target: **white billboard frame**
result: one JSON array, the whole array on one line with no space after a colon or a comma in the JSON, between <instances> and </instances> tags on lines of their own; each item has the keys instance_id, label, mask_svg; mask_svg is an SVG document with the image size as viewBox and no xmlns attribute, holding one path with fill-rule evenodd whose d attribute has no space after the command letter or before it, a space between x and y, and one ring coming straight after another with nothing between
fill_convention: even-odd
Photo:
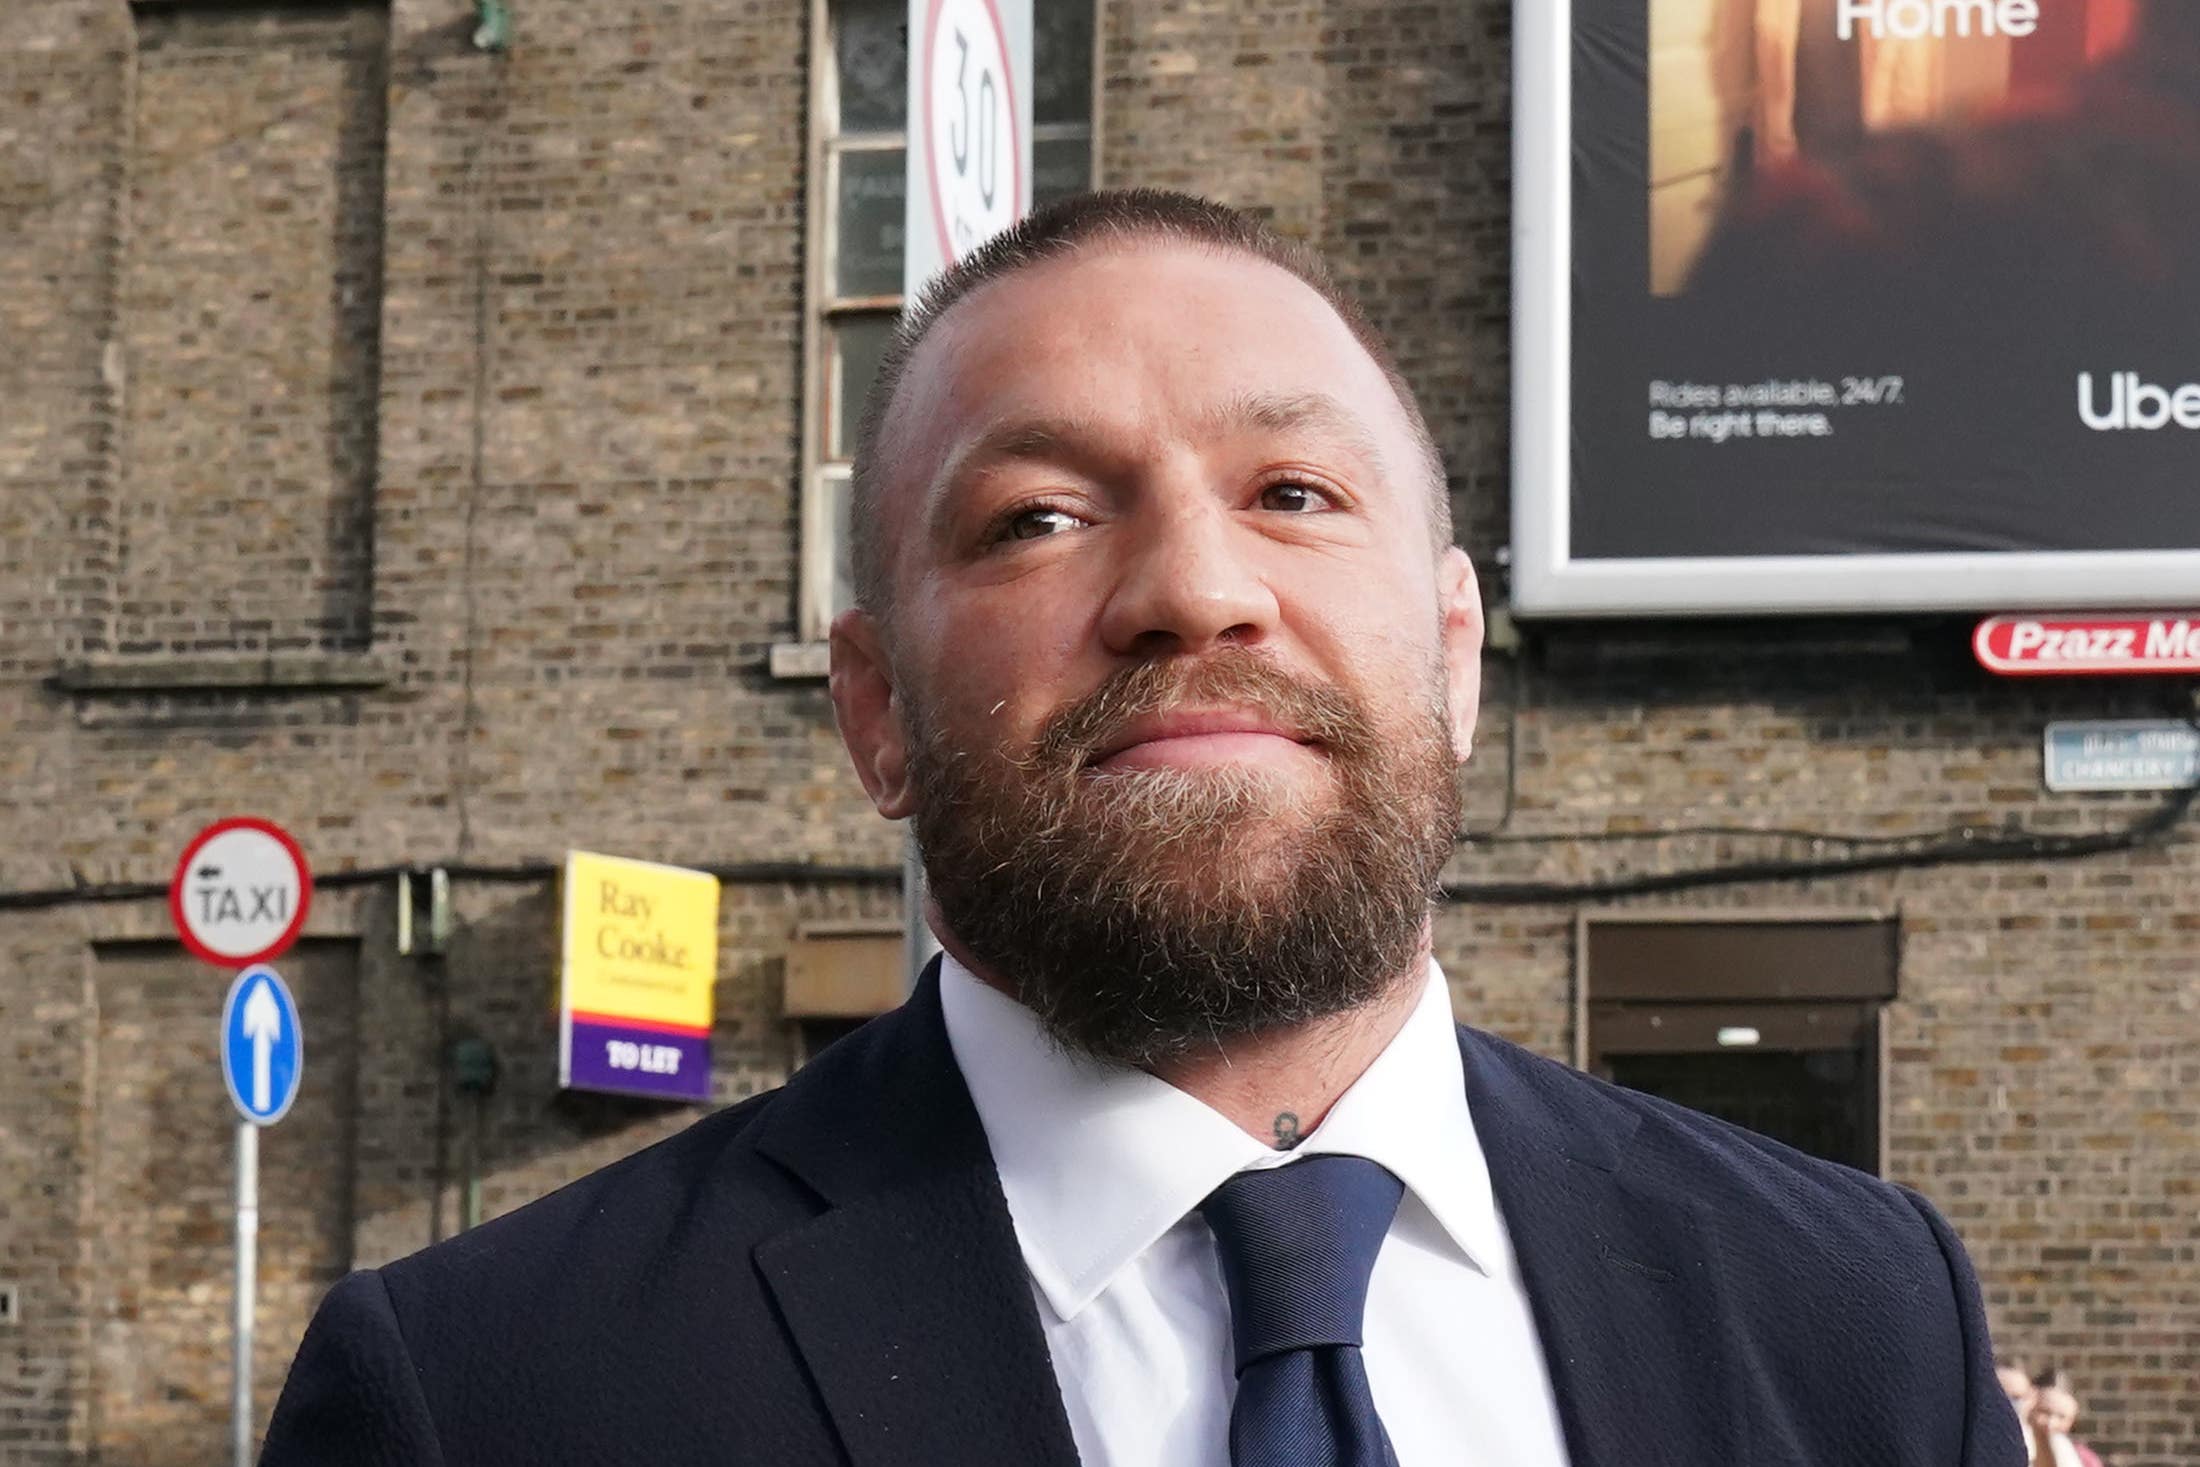
<instances>
[{"instance_id":1,"label":"white billboard frame","mask_svg":"<svg viewBox=\"0 0 2200 1467\"><path fill-rule=\"evenodd\" d=\"M1874 613L2155 608L2190 605L2200 593L2200 550L2050 551L1577 559L1571 554L1572 82L1574 0L1514 0L1512 489L1511 605L1520 618Z\"/></svg>"}]
</instances>

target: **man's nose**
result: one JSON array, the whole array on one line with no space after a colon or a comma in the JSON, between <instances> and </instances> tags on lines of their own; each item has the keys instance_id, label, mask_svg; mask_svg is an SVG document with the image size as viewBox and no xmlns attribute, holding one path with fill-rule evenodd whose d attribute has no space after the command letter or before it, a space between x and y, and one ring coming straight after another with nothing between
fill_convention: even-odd
<instances>
[{"instance_id":1,"label":"man's nose","mask_svg":"<svg viewBox=\"0 0 2200 1467\"><path fill-rule=\"evenodd\" d=\"M1203 486L1133 516L1135 531L1119 541L1124 558L1099 629L1109 650L1128 657L1204 651L1219 643L1256 644L1273 632L1279 612L1276 600L1252 555L1254 536Z\"/></svg>"}]
</instances>

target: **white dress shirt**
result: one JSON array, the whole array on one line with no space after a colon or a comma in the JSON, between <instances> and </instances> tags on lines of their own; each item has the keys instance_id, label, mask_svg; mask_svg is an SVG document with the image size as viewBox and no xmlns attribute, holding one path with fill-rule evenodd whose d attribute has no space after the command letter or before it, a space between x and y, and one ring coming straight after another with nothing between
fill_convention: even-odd
<instances>
[{"instance_id":1,"label":"white dress shirt","mask_svg":"<svg viewBox=\"0 0 2200 1467\"><path fill-rule=\"evenodd\" d=\"M1329 1152L1366 1156L1402 1179L1406 1191L1371 1276L1363 1352L1371 1390L1401 1466L1566 1467L1566 1452L1537 1332L1465 1098L1463 1070L1444 979L1432 961L1423 995L1398 1035L1294 1152L1276 1152L1192 1096L1143 1071L1101 1065L1054 1045L1029 1011L944 957L940 985L948 1036L991 1146L1083 1467L1225 1467L1234 1378L1229 1313L1212 1234L1195 1209L1230 1174Z\"/></svg>"}]
</instances>

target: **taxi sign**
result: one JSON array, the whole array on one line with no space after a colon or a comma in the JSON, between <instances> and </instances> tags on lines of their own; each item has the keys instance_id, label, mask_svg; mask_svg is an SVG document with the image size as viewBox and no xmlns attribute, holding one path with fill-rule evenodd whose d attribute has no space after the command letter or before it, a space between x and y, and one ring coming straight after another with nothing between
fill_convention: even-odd
<instances>
[{"instance_id":1,"label":"taxi sign","mask_svg":"<svg viewBox=\"0 0 2200 1467\"><path fill-rule=\"evenodd\" d=\"M277 957L294 943L303 929L312 894L312 879L302 849L288 833L271 822L253 817L232 817L208 826L188 843L173 874L169 891L170 912L182 941L195 956L221 967L244 968Z\"/></svg>"}]
</instances>

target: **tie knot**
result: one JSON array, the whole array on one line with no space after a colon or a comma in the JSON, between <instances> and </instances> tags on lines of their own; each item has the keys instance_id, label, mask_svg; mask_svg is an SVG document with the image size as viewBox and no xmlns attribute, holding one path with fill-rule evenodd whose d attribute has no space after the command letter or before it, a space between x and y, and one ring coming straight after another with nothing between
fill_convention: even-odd
<instances>
[{"instance_id":1,"label":"tie knot","mask_svg":"<svg viewBox=\"0 0 2200 1467\"><path fill-rule=\"evenodd\" d=\"M1360 1346L1367 1290L1374 1263L1402 1195L1402 1182L1378 1164L1360 1157L1324 1154L1269 1169L1240 1172L1221 1184L1200 1206L1216 1238L1223 1278L1230 1299L1237 1371L1274 1354L1326 1345Z\"/></svg>"}]
</instances>

